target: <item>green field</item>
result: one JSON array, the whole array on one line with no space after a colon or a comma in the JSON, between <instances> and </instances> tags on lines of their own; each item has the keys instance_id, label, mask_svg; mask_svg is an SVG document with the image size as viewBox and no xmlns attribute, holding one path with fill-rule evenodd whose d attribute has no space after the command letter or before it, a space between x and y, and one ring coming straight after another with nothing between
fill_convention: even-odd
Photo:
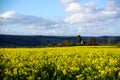
<instances>
[{"instance_id":1,"label":"green field","mask_svg":"<svg viewBox=\"0 0 120 80\"><path fill-rule=\"evenodd\" d=\"M46 48L1 48L0 51L0 80L119 80L120 78L120 48L114 47L107 47L101 46L103 47L98 47L92 46L94 47L66 47Z\"/></svg>"}]
</instances>

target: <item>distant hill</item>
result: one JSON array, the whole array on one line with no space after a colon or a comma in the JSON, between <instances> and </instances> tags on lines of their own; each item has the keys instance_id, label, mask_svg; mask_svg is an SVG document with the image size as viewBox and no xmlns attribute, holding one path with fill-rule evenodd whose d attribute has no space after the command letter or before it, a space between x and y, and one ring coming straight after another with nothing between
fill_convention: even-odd
<instances>
[{"instance_id":1,"label":"distant hill","mask_svg":"<svg viewBox=\"0 0 120 80\"><path fill-rule=\"evenodd\" d=\"M30 47L28 46L32 47L39 46L45 46L52 43L52 44L56 44L60 42L63 42L65 40L71 40L74 44L76 41L76 36L40 36L42 35L38 36L31 36L17 35L0 35L0 46L7 47L14 46L18 46L22 47L26 46ZM107 39L113 37L115 38L114 44L115 43L116 43L120 42L120 36L103 36L99 37L96 37L97 43L107 43ZM92 38L90 37L83 37L82 35L82 40L86 42L87 42L89 38Z\"/></svg>"}]
</instances>

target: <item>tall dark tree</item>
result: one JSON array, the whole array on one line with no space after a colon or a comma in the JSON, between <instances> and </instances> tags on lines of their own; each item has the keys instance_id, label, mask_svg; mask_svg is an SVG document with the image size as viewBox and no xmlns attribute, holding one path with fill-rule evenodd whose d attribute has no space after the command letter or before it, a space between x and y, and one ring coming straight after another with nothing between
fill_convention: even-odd
<instances>
[{"instance_id":1,"label":"tall dark tree","mask_svg":"<svg viewBox=\"0 0 120 80\"><path fill-rule=\"evenodd\" d=\"M81 44L82 39L80 35L78 35L77 38L76 44L78 45L82 45Z\"/></svg>"},{"instance_id":2,"label":"tall dark tree","mask_svg":"<svg viewBox=\"0 0 120 80\"><path fill-rule=\"evenodd\" d=\"M96 39L97 38L93 37L89 39L87 43L87 45L97 45Z\"/></svg>"}]
</instances>

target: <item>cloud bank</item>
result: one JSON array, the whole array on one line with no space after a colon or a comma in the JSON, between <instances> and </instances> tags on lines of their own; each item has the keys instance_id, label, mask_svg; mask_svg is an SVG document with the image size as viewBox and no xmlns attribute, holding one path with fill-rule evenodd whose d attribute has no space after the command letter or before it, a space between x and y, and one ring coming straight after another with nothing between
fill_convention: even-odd
<instances>
[{"instance_id":1,"label":"cloud bank","mask_svg":"<svg viewBox=\"0 0 120 80\"><path fill-rule=\"evenodd\" d=\"M45 29L56 28L57 27L57 23L55 21L44 18L33 16L21 14L19 14L13 11L8 11L2 14L0 14L0 25L19 25L23 26L21 25L28 26L30 28L34 28Z\"/></svg>"},{"instance_id":2,"label":"cloud bank","mask_svg":"<svg viewBox=\"0 0 120 80\"><path fill-rule=\"evenodd\" d=\"M96 4L94 3L96 2L91 2L93 1L83 4L85 5L81 5L77 2L68 3L70 4L68 6L67 4L65 11L69 13L71 13L71 15L65 18L65 22L72 24L80 23L84 23L97 22L95 21L99 22L102 21L106 21L110 19L115 19L120 18L120 8L115 6L115 1L113 0L109 0L105 8L101 9L97 8Z\"/></svg>"},{"instance_id":3,"label":"cloud bank","mask_svg":"<svg viewBox=\"0 0 120 80\"><path fill-rule=\"evenodd\" d=\"M80 0L78 3L78 0L72 0L71 2L67 2L66 8L64 10L65 12L71 14L65 18L64 21L69 24L74 25L79 24L77 31L78 34L89 35L97 36L98 35L119 35L120 33L120 26L116 25L116 24L120 23L120 1L118 0L108 0L108 2L104 6L106 7L100 8L102 7L98 7L98 3L97 5L94 0L88 1L90 2L82 3L83 0Z\"/></svg>"}]
</instances>

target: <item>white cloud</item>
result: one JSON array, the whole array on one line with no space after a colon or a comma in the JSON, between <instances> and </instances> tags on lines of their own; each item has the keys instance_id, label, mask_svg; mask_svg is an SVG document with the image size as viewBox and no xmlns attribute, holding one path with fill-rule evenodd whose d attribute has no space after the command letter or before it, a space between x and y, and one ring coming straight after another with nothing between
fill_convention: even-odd
<instances>
[{"instance_id":1,"label":"white cloud","mask_svg":"<svg viewBox=\"0 0 120 80\"><path fill-rule=\"evenodd\" d=\"M60 0L62 4L69 4L77 1L78 0Z\"/></svg>"},{"instance_id":2,"label":"white cloud","mask_svg":"<svg viewBox=\"0 0 120 80\"><path fill-rule=\"evenodd\" d=\"M107 35L105 36L109 35L108 36L114 35L112 36L119 36L120 32L119 29L120 31L120 27L116 26L117 23L119 25L120 18L119 20L114 19L110 19L110 20L98 22L94 22L88 23L86 25L79 27L78 28L76 32L79 34L83 35L92 36L90 35L95 36L100 36Z\"/></svg>"},{"instance_id":3,"label":"white cloud","mask_svg":"<svg viewBox=\"0 0 120 80\"><path fill-rule=\"evenodd\" d=\"M69 6L68 4L65 10L66 12L75 13L91 13L92 11L92 13L96 11L95 3L93 2L89 2L84 4L86 5L81 5L77 2L72 2L74 3L70 3Z\"/></svg>"},{"instance_id":4,"label":"white cloud","mask_svg":"<svg viewBox=\"0 0 120 80\"><path fill-rule=\"evenodd\" d=\"M84 4L86 5L82 6L81 5L77 3L73 3L69 4L65 10L67 12L73 13L70 15L72 16L69 16L65 18L65 22L72 24L77 23L84 23L82 22L86 23L98 21L103 21L111 19L120 18L120 9L117 7L115 7L114 2L114 0L109 0L108 4L107 5L104 9L97 9L94 2L89 2Z\"/></svg>"},{"instance_id":5,"label":"white cloud","mask_svg":"<svg viewBox=\"0 0 120 80\"><path fill-rule=\"evenodd\" d=\"M100 11L96 13L83 13L85 14L82 13L74 14L69 17L68 16L65 20L65 22L72 24L77 23L86 23L100 21L105 21L111 19L120 18L120 11L115 10L117 11L107 11L103 10L105 11Z\"/></svg>"},{"instance_id":6,"label":"white cloud","mask_svg":"<svg viewBox=\"0 0 120 80\"><path fill-rule=\"evenodd\" d=\"M83 10L82 6L81 6L77 3L73 3L69 4L67 8L65 10L66 12L77 13Z\"/></svg>"},{"instance_id":7,"label":"white cloud","mask_svg":"<svg viewBox=\"0 0 120 80\"><path fill-rule=\"evenodd\" d=\"M14 17L15 13L14 11L7 11L7 12L0 15L0 18L4 18L5 19Z\"/></svg>"},{"instance_id":8,"label":"white cloud","mask_svg":"<svg viewBox=\"0 0 120 80\"><path fill-rule=\"evenodd\" d=\"M28 28L32 28L45 29L56 28L58 23L57 23L54 21L48 19L35 16L26 15L22 14L19 14L13 11L8 11L2 14L0 14L0 25L15 25L28 26Z\"/></svg>"},{"instance_id":9,"label":"white cloud","mask_svg":"<svg viewBox=\"0 0 120 80\"><path fill-rule=\"evenodd\" d=\"M106 10L115 10L115 0L109 0L109 1L106 6L105 9Z\"/></svg>"},{"instance_id":10,"label":"white cloud","mask_svg":"<svg viewBox=\"0 0 120 80\"><path fill-rule=\"evenodd\" d=\"M66 23L74 25L79 24L83 26L78 26L78 28L76 32L78 33L76 34L86 35L90 35L88 36L93 35L93 36L106 35L119 35L119 29L120 29L118 25L116 25L117 22L120 23L120 21L116 21L120 19L120 4L119 6L117 5L116 7L115 1L117 0L108 0L108 1L104 8L99 8L96 4L96 3L92 1L93 2L88 2L83 4L81 1L81 3L75 2L69 3L69 5L66 5L65 12L70 13L70 16L66 17L64 20Z\"/></svg>"}]
</instances>

